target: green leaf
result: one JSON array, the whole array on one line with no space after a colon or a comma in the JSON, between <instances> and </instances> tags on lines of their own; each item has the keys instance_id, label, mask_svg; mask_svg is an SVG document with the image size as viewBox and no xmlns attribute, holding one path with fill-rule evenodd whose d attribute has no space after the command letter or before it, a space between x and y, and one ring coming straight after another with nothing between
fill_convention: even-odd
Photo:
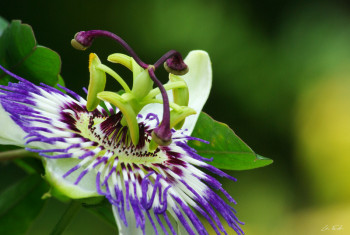
<instances>
[{"instance_id":1,"label":"green leaf","mask_svg":"<svg viewBox=\"0 0 350 235\"><path fill-rule=\"evenodd\" d=\"M9 24L5 19L0 16L0 37L1 35L4 30L8 25Z\"/></svg>"},{"instance_id":2,"label":"green leaf","mask_svg":"<svg viewBox=\"0 0 350 235\"><path fill-rule=\"evenodd\" d=\"M87 207L88 210L99 217L105 221L113 227L116 227L116 222L112 211L111 204L108 202L99 205L95 207Z\"/></svg>"},{"instance_id":3,"label":"green leaf","mask_svg":"<svg viewBox=\"0 0 350 235\"><path fill-rule=\"evenodd\" d=\"M45 201L41 199L42 195L48 190L47 184L43 181L39 175L34 174L22 179L8 188L4 190L0 193L0 234L23 235L28 229L36 217L37 217L44 205Z\"/></svg>"},{"instance_id":4,"label":"green leaf","mask_svg":"<svg viewBox=\"0 0 350 235\"><path fill-rule=\"evenodd\" d=\"M208 158L213 158L213 161L208 163L218 168L230 170L247 170L265 166L271 164L273 160L260 156L253 152L251 148L247 145L225 124L216 121L206 114L202 112L200 115L192 135L192 136L211 142L207 144L197 141L190 141L190 146L197 150L197 153L202 156Z\"/></svg>"},{"instance_id":5,"label":"green leaf","mask_svg":"<svg viewBox=\"0 0 350 235\"><path fill-rule=\"evenodd\" d=\"M14 20L3 32L0 38L0 64L8 69L12 72L24 78L37 84L41 82L53 86L58 82L61 65L61 61L59 55L55 52L45 47L37 45L37 43L31 26L22 23L18 20ZM0 74L0 84L6 84L10 81L14 81L15 80L1 71Z\"/></svg>"}]
</instances>

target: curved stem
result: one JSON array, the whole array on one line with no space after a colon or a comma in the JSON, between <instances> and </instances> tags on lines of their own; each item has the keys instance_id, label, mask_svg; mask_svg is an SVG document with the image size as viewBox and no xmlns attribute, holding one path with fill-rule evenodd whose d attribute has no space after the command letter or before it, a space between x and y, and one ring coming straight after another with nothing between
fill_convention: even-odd
<instances>
[{"instance_id":1,"label":"curved stem","mask_svg":"<svg viewBox=\"0 0 350 235\"><path fill-rule=\"evenodd\" d=\"M159 133L155 133L161 138L166 139L170 139L172 134L171 135L170 124L170 112L169 101L168 96L165 89L163 85L156 77L153 66L152 68L151 66L148 71L151 78L154 82L159 88L162 95L163 103L163 116L162 121L159 127L154 130L158 132Z\"/></svg>"},{"instance_id":2,"label":"curved stem","mask_svg":"<svg viewBox=\"0 0 350 235\"><path fill-rule=\"evenodd\" d=\"M24 149L19 149L17 150L13 150L2 152L0 152L0 161L3 161L15 159L25 157L33 157L40 158L37 153L30 152Z\"/></svg>"},{"instance_id":3,"label":"curved stem","mask_svg":"<svg viewBox=\"0 0 350 235\"><path fill-rule=\"evenodd\" d=\"M91 30L89 31L83 31L78 33L75 39L80 43L85 42L83 41L88 41L87 44L91 43L94 38L103 36L108 37L114 40L124 47L128 52L141 67L145 69L149 66L141 60L130 46L120 37L108 31L102 30ZM86 42L82 44L85 46Z\"/></svg>"},{"instance_id":4,"label":"curved stem","mask_svg":"<svg viewBox=\"0 0 350 235\"><path fill-rule=\"evenodd\" d=\"M54 228L50 234L51 235L61 235L67 227L71 221L72 219L77 213L81 207L81 203L77 201L73 200L72 200L66 211L64 213L59 221Z\"/></svg>"},{"instance_id":5,"label":"curved stem","mask_svg":"<svg viewBox=\"0 0 350 235\"><path fill-rule=\"evenodd\" d=\"M178 51L174 50L170 50L170 51L163 55L154 65L155 69L156 69L161 65L168 59L174 56L176 56L182 58L181 54Z\"/></svg>"}]
</instances>

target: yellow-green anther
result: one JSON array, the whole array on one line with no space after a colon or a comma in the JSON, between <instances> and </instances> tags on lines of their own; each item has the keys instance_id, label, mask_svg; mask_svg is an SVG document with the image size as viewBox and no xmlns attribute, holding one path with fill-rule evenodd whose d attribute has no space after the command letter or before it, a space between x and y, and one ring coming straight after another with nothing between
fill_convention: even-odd
<instances>
[{"instance_id":1,"label":"yellow-green anther","mask_svg":"<svg viewBox=\"0 0 350 235\"><path fill-rule=\"evenodd\" d=\"M132 88L132 92L135 97L139 99L142 99L147 96L148 93L152 90L153 86L153 82L149 75L148 70L147 68L146 70L144 70L135 77L134 78L133 86Z\"/></svg>"},{"instance_id":2,"label":"yellow-green anther","mask_svg":"<svg viewBox=\"0 0 350 235\"><path fill-rule=\"evenodd\" d=\"M187 108L189 101L189 91L186 83L183 78L180 77L172 74L169 74L169 77L170 83L180 82L180 81L185 83L186 85L186 87L180 88L175 88L171 91L173 91L173 97L174 103L179 104L177 105L183 106ZM186 116L185 115L181 121L178 121L177 120L176 124L170 126L173 127L176 129L180 129L183 126L185 119L188 115L194 114L196 113L191 113ZM176 112L176 117L177 115L178 116L177 112L174 110L172 111L171 112L171 118ZM178 120L179 120L178 117L175 119ZM180 115L181 117L183 116L181 115Z\"/></svg>"},{"instance_id":3,"label":"yellow-green anther","mask_svg":"<svg viewBox=\"0 0 350 235\"><path fill-rule=\"evenodd\" d=\"M119 53L115 53L108 56L107 60L111 62L120 64L126 67L130 70L133 71L132 59L133 58L124 54Z\"/></svg>"},{"instance_id":4,"label":"yellow-green anther","mask_svg":"<svg viewBox=\"0 0 350 235\"><path fill-rule=\"evenodd\" d=\"M174 103L175 103L181 106L188 106L189 98L189 91L186 83L184 79L181 77L171 74L169 76L170 84L173 83L178 82L182 82L186 84L186 86L181 88L174 88L173 91L173 95Z\"/></svg>"},{"instance_id":5,"label":"yellow-green anther","mask_svg":"<svg viewBox=\"0 0 350 235\"><path fill-rule=\"evenodd\" d=\"M97 68L101 63L101 62L96 54L92 53L90 53L89 58L89 65L90 79L88 88L87 103L87 109L88 111L92 111L99 105L100 101L97 97L97 94L103 91L104 91L106 82L106 76L105 72L100 70Z\"/></svg>"},{"instance_id":6,"label":"yellow-green anther","mask_svg":"<svg viewBox=\"0 0 350 235\"><path fill-rule=\"evenodd\" d=\"M132 64L133 79L133 83L135 83L135 78L138 77L139 74L145 70L132 58L131 60Z\"/></svg>"},{"instance_id":7,"label":"yellow-green anther","mask_svg":"<svg viewBox=\"0 0 350 235\"><path fill-rule=\"evenodd\" d=\"M139 139L139 128L138 123L136 117L137 117L135 112L131 104L123 99L121 96L116 93L107 91L102 91L104 92L100 92L97 96L100 100L106 101L114 105L119 108L123 115L127 123L128 128L130 132L131 139L135 147L138 143Z\"/></svg>"},{"instance_id":8,"label":"yellow-green anther","mask_svg":"<svg viewBox=\"0 0 350 235\"><path fill-rule=\"evenodd\" d=\"M186 117L196 114L196 112L195 110L191 108L186 106L182 106L180 111L172 110L170 113L170 127L176 129L181 129L185 121Z\"/></svg>"}]
</instances>

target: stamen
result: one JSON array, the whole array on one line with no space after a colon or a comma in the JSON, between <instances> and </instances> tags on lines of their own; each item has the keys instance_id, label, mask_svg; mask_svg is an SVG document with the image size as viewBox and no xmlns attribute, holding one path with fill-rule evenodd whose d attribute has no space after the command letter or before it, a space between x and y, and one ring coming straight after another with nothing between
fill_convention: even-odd
<instances>
[{"instance_id":1,"label":"stamen","mask_svg":"<svg viewBox=\"0 0 350 235\"><path fill-rule=\"evenodd\" d=\"M140 66L145 69L149 66L141 60L133 50L123 39L116 35L108 31L102 30L91 30L89 31L82 31L78 32L72 40L71 43L73 47L79 50L84 50L92 45L94 38L104 36L104 37L108 37L114 40L126 49L129 53Z\"/></svg>"}]
</instances>

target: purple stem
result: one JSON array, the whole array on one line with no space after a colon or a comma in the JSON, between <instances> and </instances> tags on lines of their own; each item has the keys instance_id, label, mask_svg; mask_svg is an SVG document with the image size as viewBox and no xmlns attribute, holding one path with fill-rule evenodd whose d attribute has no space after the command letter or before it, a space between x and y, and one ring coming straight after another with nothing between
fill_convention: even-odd
<instances>
[{"instance_id":1,"label":"purple stem","mask_svg":"<svg viewBox=\"0 0 350 235\"><path fill-rule=\"evenodd\" d=\"M92 42L94 38L103 36L108 37L116 41L125 48L134 59L143 69L147 69L148 65L141 60L130 46L120 37L108 31L102 30L92 30L88 31L82 31L76 34L75 39L77 41L83 45L83 46L87 47L91 46Z\"/></svg>"},{"instance_id":2,"label":"purple stem","mask_svg":"<svg viewBox=\"0 0 350 235\"><path fill-rule=\"evenodd\" d=\"M157 136L164 140L170 140L172 135L170 128L170 112L169 101L168 96L165 89L163 85L157 78L154 71L154 68L150 68L148 71L151 78L156 84L159 88L162 96L163 102L163 116L161 124L154 130Z\"/></svg>"}]
</instances>

